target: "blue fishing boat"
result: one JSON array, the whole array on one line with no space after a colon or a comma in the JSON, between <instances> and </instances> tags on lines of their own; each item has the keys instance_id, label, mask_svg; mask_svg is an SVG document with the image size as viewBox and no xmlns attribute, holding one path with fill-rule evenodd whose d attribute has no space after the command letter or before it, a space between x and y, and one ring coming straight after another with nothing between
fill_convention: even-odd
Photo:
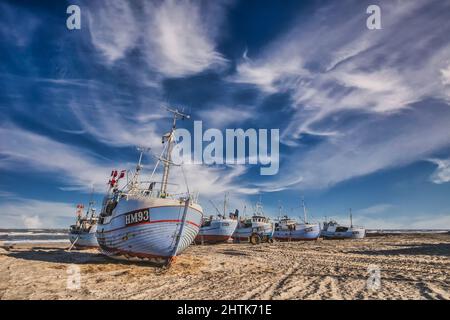
<instances>
[{"instance_id":1,"label":"blue fishing boat","mask_svg":"<svg viewBox=\"0 0 450 320\"><path fill-rule=\"evenodd\" d=\"M202 222L203 214L202 208L197 202L198 195L188 192L181 194L172 193L168 190L170 166L174 165L171 158L171 154L175 138L176 120L188 117L177 110L167 109L174 114L171 131L163 136L164 149L156 164L149 181L140 181L141 163L144 150L141 149L139 160L135 171L124 187L119 189L119 180L125 177L125 172L113 171L109 183L109 188L104 201L97 228L97 237L99 245L103 253L114 258L140 261L144 260L163 265L168 265L192 243L199 231ZM152 180L157 168L161 162L164 167L161 181L158 189L158 182Z\"/></svg>"},{"instance_id":2,"label":"blue fishing boat","mask_svg":"<svg viewBox=\"0 0 450 320\"><path fill-rule=\"evenodd\" d=\"M254 244L257 244L261 242L273 242L274 225L270 218L266 216L263 212L261 201L256 203L254 213L251 217L245 217L245 207L244 210L244 217L239 218L237 227L233 235L233 239L237 242L250 242Z\"/></svg>"},{"instance_id":3,"label":"blue fishing boat","mask_svg":"<svg viewBox=\"0 0 450 320\"><path fill-rule=\"evenodd\" d=\"M227 195L225 195L224 204L222 213L219 211L212 201L211 202L217 211L217 215L204 218L199 232L195 240L196 243L203 244L211 244L227 242L229 240L230 240L237 226L238 222L238 209L233 213L229 213L229 217L226 217L227 207Z\"/></svg>"},{"instance_id":4,"label":"blue fishing boat","mask_svg":"<svg viewBox=\"0 0 450 320\"><path fill-rule=\"evenodd\" d=\"M304 200L302 200L303 214L303 222L298 222L298 221L287 216L280 217L275 224L274 239L282 241L296 241L317 240L321 232L319 223L312 223L308 222L307 217L307 211L306 206Z\"/></svg>"},{"instance_id":5,"label":"blue fishing boat","mask_svg":"<svg viewBox=\"0 0 450 320\"><path fill-rule=\"evenodd\" d=\"M93 207L94 203L91 199L88 208L85 215L83 215L84 204L78 204L76 212L77 218L76 223L70 226L69 233L69 239L71 243L70 249L74 248L79 249L98 248L98 244L96 236L97 224L98 219L96 216L95 208Z\"/></svg>"},{"instance_id":6,"label":"blue fishing boat","mask_svg":"<svg viewBox=\"0 0 450 320\"><path fill-rule=\"evenodd\" d=\"M211 217L204 219L203 223L197 236L195 240L196 243L204 244L205 243L211 244L216 243L221 243L226 242L230 240L236 228L238 221L232 218L223 218L221 215L216 217Z\"/></svg>"},{"instance_id":7,"label":"blue fishing boat","mask_svg":"<svg viewBox=\"0 0 450 320\"><path fill-rule=\"evenodd\" d=\"M353 225L351 209L350 210L350 226L341 225L334 220L325 221L321 232L321 236L325 239L361 239L365 237L366 232L365 228L361 226L357 226Z\"/></svg>"}]
</instances>

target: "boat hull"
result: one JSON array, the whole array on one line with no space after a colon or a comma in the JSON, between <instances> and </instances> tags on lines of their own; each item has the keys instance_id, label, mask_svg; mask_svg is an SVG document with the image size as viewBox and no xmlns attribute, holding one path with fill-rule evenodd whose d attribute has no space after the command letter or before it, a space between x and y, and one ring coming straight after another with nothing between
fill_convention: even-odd
<instances>
[{"instance_id":1,"label":"boat hull","mask_svg":"<svg viewBox=\"0 0 450 320\"><path fill-rule=\"evenodd\" d=\"M81 249L98 248L99 246L96 236L96 233L97 225L94 225L89 232L70 232L69 235L69 239L71 243L77 249Z\"/></svg>"},{"instance_id":2,"label":"boat hull","mask_svg":"<svg viewBox=\"0 0 450 320\"><path fill-rule=\"evenodd\" d=\"M255 226L243 228L239 228L239 225L236 229L232 236L233 240L238 241L249 241L250 236L254 233L258 233L261 236L266 236L270 238L272 237L274 232L273 229L273 225L270 223L266 223L262 224L259 224Z\"/></svg>"},{"instance_id":3,"label":"boat hull","mask_svg":"<svg viewBox=\"0 0 450 320\"><path fill-rule=\"evenodd\" d=\"M197 236L195 239L195 242L201 244L211 244L227 242L232 236L236 228L237 224L237 220L227 219L223 219L219 220L213 220L210 226L205 226L201 227Z\"/></svg>"},{"instance_id":4,"label":"boat hull","mask_svg":"<svg viewBox=\"0 0 450 320\"><path fill-rule=\"evenodd\" d=\"M294 230L275 230L273 236L276 240L283 241L303 241L314 240L318 239L321 233L320 226L318 225L297 225L298 229Z\"/></svg>"},{"instance_id":5,"label":"boat hull","mask_svg":"<svg viewBox=\"0 0 450 320\"><path fill-rule=\"evenodd\" d=\"M328 239L361 239L365 237L365 229L361 228L356 228L343 232L339 232L322 230L321 235L323 238Z\"/></svg>"},{"instance_id":6,"label":"boat hull","mask_svg":"<svg viewBox=\"0 0 450 320\"><path fill-rule=\"evenodd\" d=\"M108 221L99 223L97 234L98 243L103 253L114 258L130 260L146 260L156 263L166 264L171 262L173 258L182 252L191 244L198 233L202 219L202 208L197 205L190 205L186 207L184 202L172 199L131 199L120 201L113 214ZM142 219L130 224L130 216L138 217L142 212Z\"/></svg>"}]
</instances>

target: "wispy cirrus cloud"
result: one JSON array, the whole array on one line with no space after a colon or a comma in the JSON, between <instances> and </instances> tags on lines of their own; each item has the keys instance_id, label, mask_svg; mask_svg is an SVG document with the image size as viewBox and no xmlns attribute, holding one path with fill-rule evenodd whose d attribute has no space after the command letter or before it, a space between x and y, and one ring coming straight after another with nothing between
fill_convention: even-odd
<instances>
[{"instance_id":1,"label":"wispy cirrus cloud","mask_svg":"<svg viewBox=\"0 0 450 320\"><path fill-rule=\"evenodd\" d=\"M158 71L169 77L177 77L197 73L210 68L223 66L226 62L225 58L216 50L214 41L223 19L221 8L225 4L220 2L207 4L196 1L186 1L182 2L169 0L154 7L148 7L146 12L150 16L149 23L145 31L150 33L146 47L147 62Z\"/></svg>"},{"instance_id":2,"label":"wispy cirrus cloud","mask_svg":"<svg viewBox=\"0 0 450 320\"><path fill-rule=\"evenodd\" d=\"M133 10L127 1L113 1L92 3L93 6L87 11L87 20L92 42L97 49L104 55L107 63L112 63L125 57L128 52L135 47L141 31L138 26L134 21L134 14Z\"/></svg>"},{"instance_id":3,"label":"wispy cirrus cloud","mask_svg":"<svg viewBox=\"0 0 450 320\"><path fill-rule=\"evenodd\" d=\"M223 17L223 10L227 3L222 1L212 3L195 1L170 1L152 2L144 1L138 2L108 1L101 3L97 3L89 8L89 28L93 44L106 58L109 65L124 58L133 50L138 50L145 60L151 71L155 71L165 77L180 77L200 72L212 68L221 68L227 63L226 59L217 51L215 42Z\"/></svg>"},{"instance_id":4,"label":"wispy cirrus cloud","mask_svg":"<svg viewBox=\"0 0 450 320\"><path fill-rule=\"evenodd\" d=\"M443 84L447 86L450 86L450 64L449 62L448 66L440 70L441 74L441 79Z\"/></svg>"},{"instance_id":5,"label":"wispy cirrus cloud","mask_svg":"<svg viewBox=\"0 0 450 320\"><path fill-rule=\"evenodd\" d=\"M91 152L72 146L61 143L47 137L20 129L20 128L12 126L0 128L0 134L2 138L0 145L0 168L11 170L28 170L36 172L47 172L53 175L56 180L60 180L64 185L79 188L77 189L87 191L93 186L98 190L103 190L112 167L118 166L112 162L98 156Z\"/></svg>"},{"instance_id":6,"label":"wispy cirrus cloud","mask_svg":"<svg viewBox=\"0 0 450 320\"><path fill-rule=\"evenodd\" d=\"M237 73L229 79L234 82L252 84L269 94L282 92L291 95L290 120L282 130L281 139L283 143L295 149L287 163L289 174L282 167L275 183L307 188L324 188L352 178L421 160L449 144L449 133L444 128L449 115L446 107L449 91L445 85L450 43L446 35L450 30L445 12L449 5L436 1L405 2L381 2L383 29L373 31L366 29L365 22L366 17L364 3L353 6L338 4L330 4L308 16L300 16L290 30L268 45L261 53L242 59L237 68ZM312 148L295 150L301 143L304 135L320 136L323 140ZM436 99L438 103L429 100Z\"/></svg>"},{"instance_id":7,"label":"wispy cirrus cloud","mask_svg":"<svg viewBox=\"0 0 450 320\"><path fill-rule=\"evenodd\" d=\"M155 102L155 106L151 115L144 110L135 105L130 113L129 103L133 103L133 101L129 101L125 104L123 100L119 101L112 99L107 102L103 101L101 97L97 95L95 91L92 90L88 100L69 100L68 106L82 130L88 134L93 136L96 140L111 146L133 146L160 147L160 136L158 133L158 123L150 120L160 119L166 116L162 108L158 108L159 103Z\"/></svg>"},{"instance_id":8,"label":"wispy cirrus cloud","mask_svg":"<svg viewBox=\"0 0 450 320\"><path fill-rule=\"evenodd\" d=\"M309 188L327 188L349 179L366 175L379 171L397 167L427 158L437 150L448 146L450 139L450 132L445 126L450 120L450 110L447 105L428 101L423 105L415 105L397 116L371 118L363 114L345 125L346 117L336 115L334 120L327 122L329 128L334 121L339 122L341 134L337 136L329 137L315 147L296 154L290 157L286 165L290 168L289 173L281 168L277 180L287 184L291 181L303 177L298 187Z\"/></svg>"},{"instance_id":9,"label":"wispy cirrus cloud","mask_svg":"<svg viewBox=\"0 0 450 320\"><path fill-rule=\"evenodd\" d=\"M216 128L224 128L230 126L235 127L247 121L253 117L251 116L255 116L255 111L253 107L249 106L224 106L220 105L199 111L199 118L211 127Z\"/></svg>"},{"instance_id":10,"label":"wispy cirrus cloud","mask_svg":"<svg viewBox=\"0 0 450 320\"><path fill-rule=\"evenodd\" d=\"M429 159L430 162L434 163L437 167L430 177L430 181L437 184L442 184L448 182L450 182L450 159L439 159L435 158L433 159Z\"/></svg>"},{"instance_id":11,"label":"wispy cirrus cloud","mask_svg":"<svg viewBox=\"0 0 450 320\"><path fill-rule=\"evenodd\" d=\"M247 53L245 53L240 63L238 63L236 73L229 77L228 80L235 83L248 84L252 84L257 86L268 94L277 92L281 89L287 88L282 84L280 80L287 81L291 78L295 79L303 75L307 76L310 73L302 67L304 62L300 56L293 56L287 53L291 50L294 51L295 43L286 44L287 48L283 48L283 52L278 52L275 55L269 54L265 57L261 57L255 60L249 58ZM285 55L290 55L287 60Z\"/></svg>"},{"instance_id":12,"label":"wispy cirrus cloud","mask_svg":"<svg viewBox=\"0 0 450 320\"><path fill-rule=\"evenodd\" d=\"M430 32L447 20L446 15L437 13L440 9L436 2L417 1L406 3L382 3L383 31L369 31L365 25L365 6L361 4L350 10L348 5L334 4L320 10L310 17L300 17L302 23L294 24L291 30L272 43L259 55L251 59L244 59L238 65L236 75L231 77L232 81L254 84L269 93L291 91L294 103L292 106L293 120L282 136L286 143L291 143L305 132L316 132L314 125L332 113L349 109L383 114L399 110L426 97L443 97L447 96L439 77L441 71L445 79L444 59L450 52L448 40L427 49L435 37L445 38L445 34L448 30L437 33ZM410 41L411 33L418 35L415 41ZM420 63L412 63L420 52ZM396 37L392 37L388 30L396 30ZM415 25L407 23L414 17Z\"/></svg>"}]
</instances>

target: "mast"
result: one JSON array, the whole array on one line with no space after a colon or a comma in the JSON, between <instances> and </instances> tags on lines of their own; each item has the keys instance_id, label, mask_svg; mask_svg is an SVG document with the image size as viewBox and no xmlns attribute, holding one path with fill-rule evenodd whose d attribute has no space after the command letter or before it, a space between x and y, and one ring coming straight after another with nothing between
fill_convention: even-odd
<instances>
[{"instance_id":1,"label":"mast","mask_svg":"<svg viewBox=\"0 0 450 320\"><path fill-rule=\"evenodd\" d=\"M92 186L90 197L89 203L88 206L86 213L86 218L88 218L89 214L92 210L94 208L92 208L95 203L93 199L94 191L94 186Z\"/></svg>"},{"instance_id":2,"label":"mast","mask_svg":"<svg viewBox=\"0 0 450 320\"><path fill-rule=\"evenodd\" d=\"M225 193L224 198L223 211L223 215L224 219L226 217L227 205L227 193Z\"/></svg>"},{"instance_id":3,"label":"mast","mask_svg":"<svg viewBox=\"0 0 450 320\"><path fill-rule=\"evenodd\" d=\"M263 210L262 203L262 197L260 194L259 201L256 203L255 208L255 213L256 215L260 215L263 216L263 212L262 208Z\"/></svg>"},{"instance_id":4,"label":"mast","mask_svg":"<svg viewBox=\"0 0 450 320\"><path fill-rule=\"evenodd\" d=\"M182 113L175 109L166 108L168 111L173 113L173 120L172 127L169 133L165 134L162 138L162 143L167 142L167 146L163 155L162 160L164 167L163 175L162 177L161 188L160 193L161 197L166 197L168 180L171 162L171 155L173 147L174 139L174 133L176 129L176 123L177 119L182 119L189 118L189 115Z\"/></svg>"},{"instance_id":5,"label":"mast","mask_svg":"<svg viewBox=\"0 0 450 320\"><path fill-rule=\"evenodd\" d=\"M303 197L302 199L302 204L304 216L304 222L306 225L307 221L307 213L305 204L304 199Z\"/></svg>"},{"instance_id":6,"label":"mast","mask_svg":"<svg viewBox=\"0 0 450 320\"><path fill-rule=\"evenodd\" d=\"M352 210L350 207L349 211L350 209L350 227L353 228L352 217Z\"/></svg>"},{"instance_id":7,"label":"mast","mask_svg":"<svg viewBox=\"0 0 450 320\"><path fill-rule=\"evenodd\" d=\"M278 220L281 221L282 213L282 206L280 201L278 201L279 203L279 208L278 206L279 212Z\"/></svg>"},{"instance_id":8,"label":"mast","mask_svg":"<svg viewBox=\"0 0 450 320\"><path fill-rule=\"evenodd\" d=\"M150 148L138 147L137 146L137 150L141 152L140 153L138 163L137 163L135 172L130 183L130 191L136 191L139 187L139 180L140 172L143 167L141 163L142 163L142 161L143 153L150 150Z\"/></svg>"}]
</instances>

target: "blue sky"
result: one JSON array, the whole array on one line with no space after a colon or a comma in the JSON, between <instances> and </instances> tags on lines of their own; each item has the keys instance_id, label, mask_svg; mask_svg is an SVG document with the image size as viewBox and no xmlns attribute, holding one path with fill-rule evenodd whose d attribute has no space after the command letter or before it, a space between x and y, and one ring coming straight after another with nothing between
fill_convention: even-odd
<instances>
[{"instance_id":1,"label":"blue sky","mask_svg":"<svg viewBox=\"0 0 450 320\"><path fill-rule=\"evenodd\" d=\"M318 220L326 216L346 221L349 207L353 209L356 223L372 228L450 228L450 3L442 1L73 1L1 1L0 9L0 227L65 227L74 220L76 203L88 201L91 188L95 187L95 197L100 202L111 169L132 169L137 158L136 145L161 148L160 136L168 129L169 119L161 106L168 104L183 107L206 128L280 128L280 169L278 175L261 177L256 166L187 166L191 189L199 190L205 213L215 213L208 200L221 201L224 192L230 192L230 207L249 207L261 196L267 214L277 216L280 203L284 212L294 216L300 215L301 196L305 197L312 218ZM81 7L81 30L68 31L66 8L71 3ZM368 30L366 8L371 4L380 4L382 30ZM153 158L146 157L147 170L152 168Z\"/></svg>"}]
</instances>

